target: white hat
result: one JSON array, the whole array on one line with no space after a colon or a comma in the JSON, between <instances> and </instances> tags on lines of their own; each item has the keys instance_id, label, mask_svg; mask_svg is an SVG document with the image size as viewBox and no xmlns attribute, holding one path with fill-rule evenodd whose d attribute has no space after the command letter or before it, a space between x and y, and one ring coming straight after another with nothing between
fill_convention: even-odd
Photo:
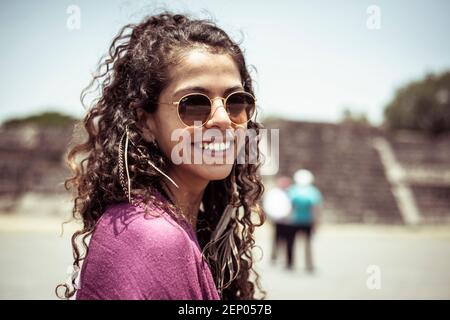
<instances>
[{"instance_id":1,"label":"white hat","mask_svg":"<svg viewBox=\"0 0 450 320\"><path fill-rule=\"evenodd\" d=\"M303 169L296 171L293 178L296 184L300 185L301 186L306 186L310 185L314 182L314 178L313 174L310 171Z\"/></svg>"}]
</instances>

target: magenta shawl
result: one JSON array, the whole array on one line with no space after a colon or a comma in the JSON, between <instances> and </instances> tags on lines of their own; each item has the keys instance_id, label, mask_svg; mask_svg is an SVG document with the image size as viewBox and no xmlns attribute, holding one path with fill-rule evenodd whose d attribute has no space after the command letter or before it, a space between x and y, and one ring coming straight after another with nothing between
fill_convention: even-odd
<instances>
[{"instance_id":1,"label":"magenta shawl","mask_svg":"<svg viewBox=\"0 0 450 320\"><path fill-rule=\"evenodd\" d=\"M202 258L201 251L194 230L186 223L178 223L165 212L159 209L152 209L161 216L144 216L144 209L128 204L119 204L108 207L99 220L90 242L88 254L82 266L78 291L75 299L164 299L197 300L201 299L218 300L219 296L208 265Z\"/></svg>"}]
</instances>

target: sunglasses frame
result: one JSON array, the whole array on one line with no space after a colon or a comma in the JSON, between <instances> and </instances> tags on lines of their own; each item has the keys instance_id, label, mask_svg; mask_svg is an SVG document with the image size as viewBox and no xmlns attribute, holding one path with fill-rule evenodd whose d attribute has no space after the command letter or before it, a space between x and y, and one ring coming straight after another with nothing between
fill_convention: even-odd
<instances>
[{"instance_id":1,"label":"sunglasses frame","mask_svg":"<svg viewBox=\"0 0 450 320\"><path fill-rule=\"evenodd\" d=\"M230 96L237 93L243 93L252 97L255 103L254 107L254 111L252 115L246 122L242 123L237 123L233 122L230 117L230 120L233 124L240 126L245 124L252 120L256 114L257 109L256 104L256 99L251 93L244 91L236 91L228 94L226 98L220 97L216 97L212 99L207 95L203 93L198 92L198 93L193 92L182 96L178 101L170 103L165 103L161 102L161 104L173 105L177 107L177 112L179 120L187 127L194 127L199 128L204 126L210 119L212 114L213 106L213 100L219 98L222 100L223 106L227 112L227 115L229 116L227 107L226 103ZM182 120L180 115L179 106L182 100L187 97L192 95L198 95L205 96L210 102L210 113L206 121L201 124L201 126L188 125Z\"/></svg>"}]
</instances>

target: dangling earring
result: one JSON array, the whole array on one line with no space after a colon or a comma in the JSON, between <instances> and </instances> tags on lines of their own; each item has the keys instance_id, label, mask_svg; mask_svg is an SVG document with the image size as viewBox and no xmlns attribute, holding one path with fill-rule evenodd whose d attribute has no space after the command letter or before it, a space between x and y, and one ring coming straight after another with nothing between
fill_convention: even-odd
<instances>
[{"instance_id":1,"label":"dangling earring","mask_svg":"<svg viewBox=\"0 0 450 320\"><path fill-rule=\"evenodd\" d=\"M158 172L171 182L176 188L180 188L179 187L175 182L173 179L172 179L154 164L153 163L150 159L147 158L146 160L150 166L151 166ZM145 156L138 146L136 146L132 140L130 140L133 145L134 146L135 146L140 155L145 158ZM153 140L152 143L156 147L158 147L156 140Z\"/></svg>"},{"instance_id":2,"label":"dangling earring","mask_svg":"<svg viewBox=\"0 0 450 320\"><path fill-rule=\"evenodd\" d=\"M129 133L128 126L126 126L125 131L120 140L119 145L119 157L118 161L119 167L119 177L120 183L123 189L125 194L128 198L129 203L133 202L132 201L131 196L131 181L129 172L128 167L128 151L129 141L134 146L142 157L146 158L146 157L139 147L135 145L133 141L129 138ZM180 188L173 179L172 179L154 164L151 160L147 158L147 163L151 166L158 172L171 182L176 188ZM126 173L127 180L125 183L124 170ZM152 142L157 146L155 141ZM125 138L125 143L122 142Z\"/></svg>"},{"instance_id":3,"label":"dangling earring","mask_svg":"<svg viewBox=\"0 0 450 320\"><path fill-rule=\"evenodd\" d=\"M210 242L205 246L202 252L203 257L212 263L218 277L218 289L221 296L224 289L229 286L234 279L238 276L240 269L240 264L239 259L236 259L236 269L233 260L233 256L237 258L238 251L234 236L235 218L240 205L239 200L239 194L237 190L237 185L235 181L235 170L234 166L231 175L231 183L232 193L230 201L225 208L219 221L215 229L212 233ZM228 265L228 280L225 284L225 269ZM232 225L226 230L231 220L233 220Z\"/></svg>"},{"instance_id":4,"label":"dangling earring","mask_svg":"<svg viewBox=\"0 0 450 320\"><path fill-rule=\"evenodd\" d=\"M119 167L119 177L120 183L125 194L128 198L129 203L131 203L131 181L128 168L128 140L129 142L128 131L126 127L126 130L122 136L119 143L119 157L118 161ZM127 183L125 183L124 172L124 167L126 172L127 178ZM125 152L123 149L123 143L122 143L125 137L126 137L125 142ZM125 162L125 167L124 164L124 160Z\"/></svg>"}]
</instances>

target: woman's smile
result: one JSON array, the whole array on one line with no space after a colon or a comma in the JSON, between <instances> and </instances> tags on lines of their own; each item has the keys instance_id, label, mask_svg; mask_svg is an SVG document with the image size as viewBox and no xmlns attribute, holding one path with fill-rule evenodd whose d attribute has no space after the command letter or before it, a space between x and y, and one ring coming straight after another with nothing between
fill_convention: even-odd
<instances>
[{"instance_id":1,"label":"woman's smile","mask_svg":"<svg viewBox=\"0 0 450 320\"><path fill-rule=\"evenodd\" d=\"M202 161L201 164L233 164L236 157L235 154L235 144L233 140L229 140L220 142L219 141L205 142L201 142L193 143L192 146L194 149L194 158L195 156L195 152L200 153Z\"/></svg>"}]
</instances>

